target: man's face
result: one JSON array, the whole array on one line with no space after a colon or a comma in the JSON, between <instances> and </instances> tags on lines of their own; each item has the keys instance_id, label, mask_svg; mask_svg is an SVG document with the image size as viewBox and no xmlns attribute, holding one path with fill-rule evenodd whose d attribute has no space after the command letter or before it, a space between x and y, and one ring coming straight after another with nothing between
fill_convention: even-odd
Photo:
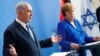
<instances>
[{"instance_id":1,"label":"man's face","mask_svg":"<svg viewBox=\"0 0 100 56\"><path fill-rule=\"evenodd\" d=\"M30 5L26 5L24 10L22 12L21 16L23 21L26 23L30 22L32 18L32 9Z\"/></svg>"}]
</instances>

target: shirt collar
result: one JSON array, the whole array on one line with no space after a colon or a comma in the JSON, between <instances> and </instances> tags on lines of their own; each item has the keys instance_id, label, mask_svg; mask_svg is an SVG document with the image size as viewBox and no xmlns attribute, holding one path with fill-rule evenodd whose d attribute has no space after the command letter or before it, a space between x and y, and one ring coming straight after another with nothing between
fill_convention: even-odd
<instances>
[{"instance_id":1,"label":"shirt collar","mask_svg":"<svg viewBox=\"0 0 100 56\"><path fill-rule=\"evenodd\" d=\"M28 24L26 24L17 18L16 17L16 21L23 27L27 30L26 25Z\"/></svg>"}]
</instances>

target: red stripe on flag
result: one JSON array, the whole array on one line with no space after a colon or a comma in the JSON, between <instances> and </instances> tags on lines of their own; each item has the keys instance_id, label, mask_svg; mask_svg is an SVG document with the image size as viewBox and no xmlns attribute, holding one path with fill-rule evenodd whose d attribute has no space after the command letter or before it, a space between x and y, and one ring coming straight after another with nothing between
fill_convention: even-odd
<instances>
[{"instance_id":1,"label":"red stripe on flag","mask_svg":"<svg viewBox=\"0 0 100 56\"><path fill-rule=\"evenodd\" d=\"M60 5L62 9L62 6L68 1L66 0L60 0ZM60 21L64 20L64 17L62 13L60 11Z\"/></svg>"}]
</instances>

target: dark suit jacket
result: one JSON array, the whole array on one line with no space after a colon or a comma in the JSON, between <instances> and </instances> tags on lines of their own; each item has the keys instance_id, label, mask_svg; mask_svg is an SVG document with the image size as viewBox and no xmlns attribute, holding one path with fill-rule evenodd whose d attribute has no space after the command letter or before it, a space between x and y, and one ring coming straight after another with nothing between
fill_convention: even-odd
<instances>
[{"instance_id":1,"label":"dark suit jacket","mask_svg":"<svg viewBox=\"0 0 100 56\"><path fill-rule=\"evenodd\" d=\"M33 30L32 30L35 40L36 41L33 41L30 35L18 22L14 21L10 26L8 26L4 33L4 39L3 52L3 56L11 56L9 52L9 44L11 44L15 47L18 54L18 56L41 56L41 53L40 48L48 47L52 46L52 44L51 39L49 39L42 41L39 42L36 38L36 37Z\"/></svg>"},{"instance_id":2,"label":"dark suit jacket","mask_svg":"<svg viewBox=\"0 0 100 56\"><path fill-rule=\"evenodd\" d=\"M97 21L99 22L99 31L100 29L100 5L96 10Z\"/></svg>"},{"instance_id":3,"label":"dark suit jacket","mask_svg":"<svg viewBox=\"0 0 100 56\"><path fill-rule=\"evenodd\" d=\"M100 8L99 6L96 10L96 14L98 22L100 23Z\"/></svg>"}]
</instances>

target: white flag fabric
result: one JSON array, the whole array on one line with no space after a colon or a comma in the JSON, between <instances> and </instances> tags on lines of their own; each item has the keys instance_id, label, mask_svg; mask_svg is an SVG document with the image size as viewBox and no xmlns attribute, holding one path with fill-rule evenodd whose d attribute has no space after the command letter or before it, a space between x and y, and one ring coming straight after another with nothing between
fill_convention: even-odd
<instances>
[{"instance_id":1,"label":"white flag fabric","mask_svg":"<svg viewBox=\"0 0 100 56\"><path fill-rule=\"evenodd\" d=\"M82 22L81 20L82 24L82 25L84 29L89 36L95 36L99 35L99 30L97 22L95 10L94 9L92 0L81 0L81 16Z\"/></svg>"},{"instance_id":2,"label":"white flag fabric","mask_svg":"<svg viewBox=\"0 0 100 56\"><path fill-rule=\"evenodd\" d=\"M93 5L93 1L91 0L81 0L81 15L82 25L84 29L88 35L89 36L99 36L100 35L99 28L97 22L96 16L95 9ZM88 53L90 53L89 50L87 52L88 54L86 54L90 56L91 54Z\"/></svg>"},{"instance_id":3,"label":"white flag fabric","mask_svg":"<svg viewBox=\"0 0 100 56\"><path fill-rule=\"evenodd\" d=\"M99 33L99 29L97 25L96 26L97 23L95 11L94 9L92 0L81 0L81 18L82 22L81 20L82 24L82 25L85 31L88 35L89 36L94 36L98 34L96 32L98 31ZM88 56L92 56L89 50L87 50L87 56L90 55ZM96 33L96 34L95 35L95 33Z\"/></svg>"}]
</instances>

